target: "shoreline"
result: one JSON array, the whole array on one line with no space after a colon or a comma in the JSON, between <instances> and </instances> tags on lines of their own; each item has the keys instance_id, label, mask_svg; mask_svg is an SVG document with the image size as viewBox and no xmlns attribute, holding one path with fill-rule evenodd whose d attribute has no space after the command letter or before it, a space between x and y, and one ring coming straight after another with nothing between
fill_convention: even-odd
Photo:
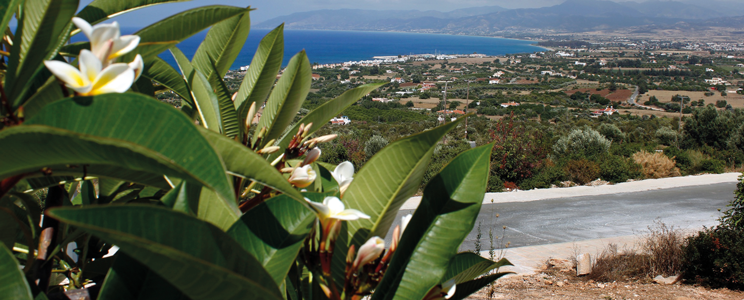
<instances>
[{"instance_id":1,"label":"shoreline","mask_svg":"<svg viewBox=\"0 0 744 300\"><path fill-rule=\"evenodd\" d=\"M649 179L597 186L579 186L563 188L556 188L536 189L523 191L521 190L511 192L491 193L486 193L485 197L482 204L517 202L525 202L564 198L640 192L652 190L705 185L720 183L737 182L738 178L741 173L735 172L730 173L695 175L654 179ZM401 208L407 210L416 209L421 200L421 196L411 197L411 198L405 202Z\"/></svg>"}]
</instances>

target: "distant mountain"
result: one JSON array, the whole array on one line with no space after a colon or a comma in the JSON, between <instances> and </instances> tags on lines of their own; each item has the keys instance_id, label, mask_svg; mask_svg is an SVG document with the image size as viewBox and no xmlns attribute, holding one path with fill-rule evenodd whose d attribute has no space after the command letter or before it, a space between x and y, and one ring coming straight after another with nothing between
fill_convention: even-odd
<instances>
[{"instance_id":1,"label":"distant mountain","mask_svg":"<svg viewBox=\"0 0 744 300\"><path fill-rule=\"evenodd\" d=\"M448 12L408 10L404 11L384 10L386 11L349 9L335 10L322 10L298 13L276 18L252 26L256 28L272 28L284 22L286 29L348 30L399 31L476 35L497 35L506 33L525 32L560 33L570 32L609 31L625 28L687 28L721 26L728 22L739 24L740 20L727 14L720 13L727 6L721 7L707 8L683 2L688 0L661 1L653 0L643 3L629 2L618 3L604 0L568 0L555 6L527 9L506 9L496 6L481 7L460 9ZM726 0L709 0L719 3Z\"/></svg>"}]
</instances>

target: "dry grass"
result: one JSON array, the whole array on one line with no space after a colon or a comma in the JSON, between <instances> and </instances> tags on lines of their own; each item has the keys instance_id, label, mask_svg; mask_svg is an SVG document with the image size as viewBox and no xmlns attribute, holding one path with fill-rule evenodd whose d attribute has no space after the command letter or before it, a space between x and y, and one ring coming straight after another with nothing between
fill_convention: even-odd
<instances>
[{"instance_id":1,"label":"dry grass","mask_svg":"<svg viewBox=\"0 0 744 300\"><path fill-rule=\"evenodd\" d=\"M649 232L638 249L631 248L620 252L616 244L609 244L597 257L592 267L592 271L587 277L596 281L606 282L636 280L649 281L656 275L670 276L680 274L683 252L684 238L681 231L673 227L669 227L658 220L653 226L649 226Z\"/></svg>"},{"instance_id":2,"label":"dry grass","mask_svg":"<svg viewBox=\"0 0 744 300\"><path fill-rule=\"evenodd\" d=\"M663 154L658 152L652 154L643 150L633 154L633 160L642 167L642 172L646 178L660 178L680 176L680 170L676 166L674 160L669 158Z\"/></svg>"}]
</instances>

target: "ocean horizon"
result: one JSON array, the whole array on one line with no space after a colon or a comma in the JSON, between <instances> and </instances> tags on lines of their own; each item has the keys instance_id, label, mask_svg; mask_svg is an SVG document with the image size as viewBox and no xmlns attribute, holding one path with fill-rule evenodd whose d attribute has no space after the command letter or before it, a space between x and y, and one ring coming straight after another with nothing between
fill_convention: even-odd
<instances>
[{"instance_id":1,"label":"ocean horizon","mask_svg":"<svg viewBox=\"0 0 744 300\"><path fill-rule=\"evenodd\" d=\"M349 61L371 60L375 56L391 56L415 54L467 54L478 53L492 56L522 53L531 53L546 50L534 45L536 41L531 41L490 37L419 33L355 31L293 30L284 30L284 50L283 67L295 54L305 49L310 62L321 64L341 63ZM243 48L231 68L236 70L240 67L249 65L262 38L272 30L266 29L252 29ZM192 58L198 47L206 35L207 29L176 45L188 58ZM159 56L177 69L175 61L168 50ZM122 28L123 34L132 34L136 29L131 28ZM77 35L74 40L85 40L85 36Z\"/></svg>"}]
</instances>

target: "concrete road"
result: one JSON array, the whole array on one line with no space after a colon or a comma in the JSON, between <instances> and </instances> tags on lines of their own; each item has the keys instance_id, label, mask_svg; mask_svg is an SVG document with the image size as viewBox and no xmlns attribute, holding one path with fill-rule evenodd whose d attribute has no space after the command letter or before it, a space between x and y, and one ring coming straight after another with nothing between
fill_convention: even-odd
<instances>
[{"instance_id":1,"label":"concrete road","mask_svg":"<svg viewBox=\"0 0 744 300\"><path fill-rule=\"evenodd\" d=\"M732 200L736 182L727 182L697 186L693 186L637 192L550 199L527 202L508 202L483 205L474 230L468 236L461 246L461 251L473 250L479 222L481 226L481 250L489 250L488 230L493 229L494 235L500 237L505 236L511 247L532 246L638 234L642 234L657 220L677 228L694 230L702 227L715 225L720 214L719 209L723 209ZM399 211L399 217L414 211L409 209Z\"/></svg>"}]
</instances>

